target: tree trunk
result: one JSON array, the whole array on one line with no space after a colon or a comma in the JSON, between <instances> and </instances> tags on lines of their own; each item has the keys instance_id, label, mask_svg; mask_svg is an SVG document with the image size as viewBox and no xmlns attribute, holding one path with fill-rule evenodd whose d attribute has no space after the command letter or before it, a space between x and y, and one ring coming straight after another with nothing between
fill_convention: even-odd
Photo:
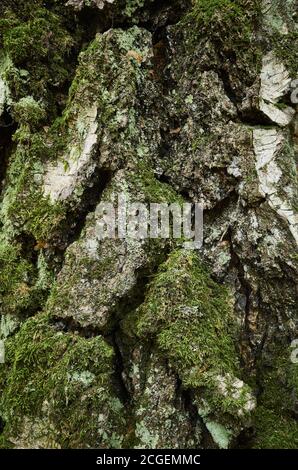
<instances>
[{"instance_id":1,"label":"tree trunk","mask_svg":"<svg viewBox=\"0 0 298 470\"><path fill-rule=\"evenodd\" d=\"M298 144L297 3L292 0L160 0L29 0L3 0L0 6L0 299L2 362L0 366L0 447L33 448L296 448L298 444L297 419L298 405L297 260L298 223L297 212L297 148ZM183 237L139 237L133 231L121 234L115 213L122 217L121 198L142 208L152 209L151 204L200 204L204 212L204 245L190 250ZM103 211L103 202L110 211L109 218Z\"/></svg>"}]
</instances>

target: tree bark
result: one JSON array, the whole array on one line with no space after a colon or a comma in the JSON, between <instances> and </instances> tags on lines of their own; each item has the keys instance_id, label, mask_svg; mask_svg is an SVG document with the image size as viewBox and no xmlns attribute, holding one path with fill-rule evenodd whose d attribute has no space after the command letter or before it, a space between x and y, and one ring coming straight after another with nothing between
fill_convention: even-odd
<instances>
[{"instance_id":1,"label":"tree bark","mask_svg":"<svg viewBox=\"0 0 298 470\"><path fill-rule=\"evenodd\" d=\"M160 0L48 0L2 0L0 7L0 317L0 338L6 357L0 367L0 448L296 448L298 444L297 421L298 400L297 317L297 252L298 230L297 201L297 3L292 0ZM181 238L137 238L132 235L101 238L102 202L117 210L120 196L134 204L200 204L204 211L204 238L203 247L189 251Z\"/></svg>"}]
</instances>

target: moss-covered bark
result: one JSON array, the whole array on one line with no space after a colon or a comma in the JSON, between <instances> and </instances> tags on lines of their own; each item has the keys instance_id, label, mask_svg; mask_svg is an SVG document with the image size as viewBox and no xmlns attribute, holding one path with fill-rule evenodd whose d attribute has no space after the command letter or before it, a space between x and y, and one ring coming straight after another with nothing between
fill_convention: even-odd
<instances>
[{"instance_id":1,"label":"moss-covered bark","mask_svg":"<svg viewBox=\"0 0 298 470\"><path fill-rule=\"evenodd\" d=\"M0 7L0 216L0 340L5 340L6 362L0 365L0 391L1 447L100 448L204 447L297 448L297 364L291 361L291 342L297 338L297 112L291 97L291 83L297 76L297 31L295 2L274 0L202 0L169 2L120 0L33 0L2 1ZM116 204L119 192L130 201L171 203L200 202L205 210L203 249L186 251L182 240L99 239L98 232L100 201Z\"/></svg>"}]
</instances>

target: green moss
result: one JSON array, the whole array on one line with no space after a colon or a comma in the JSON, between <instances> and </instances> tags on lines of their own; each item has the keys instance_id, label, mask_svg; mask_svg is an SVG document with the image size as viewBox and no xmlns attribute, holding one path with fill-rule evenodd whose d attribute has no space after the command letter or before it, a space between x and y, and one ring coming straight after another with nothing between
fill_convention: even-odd
<instances>
[{"instance_id":1,"label":"green moss","mask_svg":"<svg viewBox=\"0 0 298 470\"><path fill-rule=\"evenodd\" d=\"M183 23L191 22L198 28L192 33L200 35L205 34L218 36L215 29L220 25L223 29L218 33L222 34L222 41L228 41L228 46L237 46L237 41L238 40L240 44L250 40L253 32L253 19L256 19L260 13L260 2L257 0L205 0L195 0L194 5L192 9L183 20ZM234 45L229 41L233 38L236 42Z\"/></svg>"},{"instance_id":2,"label":"green moss","mask_svg":"<svg viewBox=\"0 0 298 470\"><path fill-rule=\"evenodd\" d=\"M183 18L177 26L178 30L182 31L185 36L187 41L186 45L188 49L196 48L201 41L210 40L215 49L221 64L225 61L230 62L232 56L237 72L237 76L245 83L252 84L257 74L261 69L262 57L262 53L260 39L257 33L260 27L261 21L261 0L194 0L193 7ZM235 79L230 77L231 82ZM203 42L202 47L205 47Z\"/></svg>"},{"instance_id":3,"label":"green moss","mask_svg":"<svg viewBox=\"0 0 298 470\"><path fill-rule=\"evenodd\" d=\"M37 245L45 242L53 231L60 223L62 218L65 213L60 205L52 205L48 200L44 198L40 186L40 179L43 169L41 161L51 153L45 135L40 133L31 133L29 129L29 121L31 126L40 118L36 116L41 111L36 103L29 100L33 116L26 116L27 105L20 104L20 118L27 122L21 125L15 136L19 140L15 151L11 156L7 176L7 189L2 200L1 211L4 237L0 244L1 284L1 305L4 313L21 314L28 315L36 311L44 305L45 299L52 282L52 275L41 253L33 246L29 248L30 252L23 253L23 244L26 245L28 237ZM34 258L39 260L35 263Z\"/></svg>"},{"instance_id":4,"label":"green moss","mask_svg":"<svg viewBox=\"0 0 298 470\"><path fill-rule=\"evenodd\" d=\"M166 263L162 266L150 287L146 301L139 311L138 330L139 335L157 334L157 341L160 347L175 363L178 369L186 370L193 365L206 371L215 369L219 372L237 371L237 363L233 339L231 300L227 290L213 281L197 256L192 252L177 250L172 253Z\"/></svg>"},{"instance_id":5,"label":"green moss","mask_svg":"<svg viewBox=\"0 0 298 470\"><path fill-rule=\"evenodd\" d=\"M52 284L52 274L41 254L39 255L37 265L34 264L32 260L24 254L21 243L6 239L2 236L0 239L0 296L1 314L6 315L23 315L27 316L43 307L49 290Z\"/></svg>"},{"instance_id":6,"label":"green moss","mask_svg":"<svg viewBox=\"0 0 298 470\"><path fill-rule=\"evenodd\" d=\"M244 16L243 2L228 0L196 0L191 14L196 20L198 24L208 26L210 22L214 19L216 15L221 16L223 21L229 21L236 20Z\"/></svg>"},{"instance_id":7,"label":"green moss","mask_svg":"<svg viewBox=\"0 0 298 470\"><path fill-rule=\"evenodd\" d=\"M2 313L15 313L26 308L30 307L32 290L36 277L36 273L31 263L21 257L21 246L17 244L13 244L3 240L0 243L0 300Z\"/></svg>"},{"instance_id":8,"label":"green moss","mask_svg":"<svg viewBox=\"0 0 298 470\"><path fill-rule=\"evenodd\" d=\"M22 125L26 125L30 126L34 128L37 127L40 122L44 121L46 117L46 113L44 108L42 104L36 102L32 96L28 96L20 99L13 107L13 116L18 123Z\"/></svg>"},{"instance_id":9,"label":"green moss","mask_svg":"<svg viewBox=\"0 0 298 470\"><path fill-rule=\"evenodd\" d=\"M277 32L272 36L272 40L273 48L277 56L285 65L290 74L290 75L293 80L297 78L298 70L298 35L298 31L292 31L286 35L281 34Z\"/></svg>"},{"instance_id":10,"label":"green moss","mask_svg":"<svg viewBox=\"0 0 298 470\"><path fill-rule=\"evenodd\" d=\"M21 232L26 232L30 234L37 240L47 240L50 234L59 224L65 212L60 204L51 204L49 200L44 198L40 182L43 169L43 161L50 157L55 150L55 145L43 132L37 133L30 133L29 129L23 125L19 129L15 135L15 139L18 143L15 153L12 155L7 176L8 184L8 188L5 193L1 211L6 231L11 235L15 235ZM39 117L34 114L33 120Z\"/></svg>"},{"instance_id":11,"label":"green moss","mask_svg":"<svg viewBox=\"0 0 298 470\"><path fill-rule=\"evenodd\" d=\"M139 154L135 158L135 165L133 171L128 174L128 184L132 191L137 195L139 192L142 196L142 200L149 203L165 203L169 204L174 203L183 204L184 200L169 184L161 182L156 178L153 171L150 167L150 162L148 162L148 156Z\"/></svg>"},{"instance_id":12,"label":"green moss","mask_svg":"<svg viewBox=\"0 0 298 470\"><path fill-rule=\"evenodd\" d=\"M119 446L121 442L121 432L124 422L123 406L112 390L113 359L114 354L112 349L101 336L88 339L72 334L63 334L50 324L46 315L39 315L31 319L27 320L16 335L6 341L6 362L0 371L0 387L1 391L0 412L6 424L2 439L7 442L25 433L30 423L46 422L47 427L39 426L39 431L43 430L41 435L30 436L32 442L38 443L40 439L45 439L49 446L69 447L100 446ZM55 445L49 443L53 429L55 438ZM33 434L35 426L31 428Z\"/></svg>"},{"instance_id":13,"label":"green moss","mask_svg":"<svg viewBox=\"0 0 298 470\"><path fill-rule=\"evenodd\" d=\"M0 44L2 48L2 54L10 58L11 66L6 69L5 78L9 85L14 100L18 101L26 96L33 96L35 100L43 100L46 105L47 115L51 117L56 113L58 102L55 93L60 88L69 80L73 70L71 54L79 39L79 34L76 29L70 33L66 26L66 17L57 13L58 9L52 7L54 11L44 7L41 1L27 2L28 6L21 2L12 2L9 8L4 6L0 21Z\"/></svg>"},{"instance_id":14,"label":"green moss","mask_svg":"<svg viewBox=\"0 0 298 470\"><path fill-rule=\"evenodd\" d=\"M252 445L257 448L297 448L298 442L298 424L294 417L298 394L298 364L291 362L291 349L284 344L279 344L278 341L271 347L270 355L271 359L269 364L261 360L258 365L259 375L259 381L261 381L263 390L258 400L258 405L255 417L255 423L256 435Z\"/></svg>"},{"instance_id":15,"label":"green moss","mask_svg":"<svg viewBox=\"0 0 298 470\"><path fill-rule=\"evenodd\" d=\"M239 361L235 346L236 334L231 296L226 288L213 281L196 253L183 250L175 250L170 255L167 261L162 265L150 285L144 303L123 321L123 330L131 338L135 331L141 340L154 341L162 355L169 360L170 365L181 378L184 388L193 390L199 414L207 422L216 422L225 427L226 435L233 437L249 420L249 416L254 406L254 401L249 387L236 377L241 375Z\"/></svg>"},{"instance_id":16,"label":"green moss","mask_svg":"<svg viewBox=\"0 0 298 470\"><path fill-rule=\"evenodd\" d=\"M256 438L254 444L254 448L265 449L297 449L298 443L298 428L297 421L293 418L281 415L278 410L270 409L262 405L257 407L255 419Z\"/></svg>"}]
</instances>

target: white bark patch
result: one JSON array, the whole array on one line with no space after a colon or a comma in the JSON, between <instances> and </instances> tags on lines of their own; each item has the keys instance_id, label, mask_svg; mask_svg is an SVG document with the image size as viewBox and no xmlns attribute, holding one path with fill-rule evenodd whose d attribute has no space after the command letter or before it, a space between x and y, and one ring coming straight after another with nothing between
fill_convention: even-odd
<instances>
[{"instance_id":1,"label":"white bark patch","mask_svg":"<svg viewBox=\"0 0 298 470\"><path fill-rule=\"evenodd\" d=\"M4 80L0 77L0 117L1 117L5 109L5 106L7 102L8 96L8 89L6 84Z\"/></svg>"},{"instance_id":2,"label":"white bark patch","mask_svg":"<svg viewBox=\"0 0 298 470\"><path fill-rule=\"evenodd\" d=\"M290 230L297 244L298 244L298 217L293 210L290 203L279 195L281 189L278 184L282 175L282 172L276 163L275 158L282 146L284 141L284 138L281 131L274 129L254 129L253 136L254 150L256 158L256 168L259 180L259 190L262 195L267 198L269 204L277 213L280 216L288 222Z\"/></svg>"},{"instance_id":3,"label":"white bark patch","mask_svg":"<svg viewBox=\"0 0 298 470\"><path fill-rule=\"evenodd\" d=\"M278 61L273 52L269 52L263 59L263 65L261 73L260 102L260 110L274 122L280 126L287 126L291 121L295 114L295 110L289 106L279 107L278 103L283 96L289 91L291 82L288 71L282 63Z\"/></svg>"},{"instance_id":4,"label":"white bark patch","mask_svg":"<svg viewBox=\"0 0 298 470\"><path fill-rule=\"evenodd\" d=\"M91 175L96 165L92 161L93 151L97 143L97 131L98 127L97 120L97 107L95 106L89 110L85 115L78 118L76 126L76 132L83 135L78 142L70 142L70 149L69 154L64 156L60 161L55 164L50 164L46 170L44 178L44 192L45 196L49 196L52 202L64 200L70 197L74 192L81 180Z\"/></svg>"},{"instance_id":5,"label":"white bark patch","mask_svg":"<svg viewBox=\"0 0 298 470\"><path fill-rule=\"evenodd\" d=\"M288 107L281 109L277 108L274 104L270 103L266 103L263 99L260 102L260 110L274 122L280 126L283 127L287 126L290 123L294 116L295 112L292 108Z\"/></svg>"},{"instance_id":6,"label":"white bark patch","mask_svg":"<svg viewBox=\"0 0 298 470\"><path fill-rule=\"evenodd\" d=\"M289 89L291 81L289 74L284 65L277 60L273 52L269 52L263 59L263 65L261 73L261 95L263 99L273 103L276 103Z\"/></svg>"}]
</instances>

